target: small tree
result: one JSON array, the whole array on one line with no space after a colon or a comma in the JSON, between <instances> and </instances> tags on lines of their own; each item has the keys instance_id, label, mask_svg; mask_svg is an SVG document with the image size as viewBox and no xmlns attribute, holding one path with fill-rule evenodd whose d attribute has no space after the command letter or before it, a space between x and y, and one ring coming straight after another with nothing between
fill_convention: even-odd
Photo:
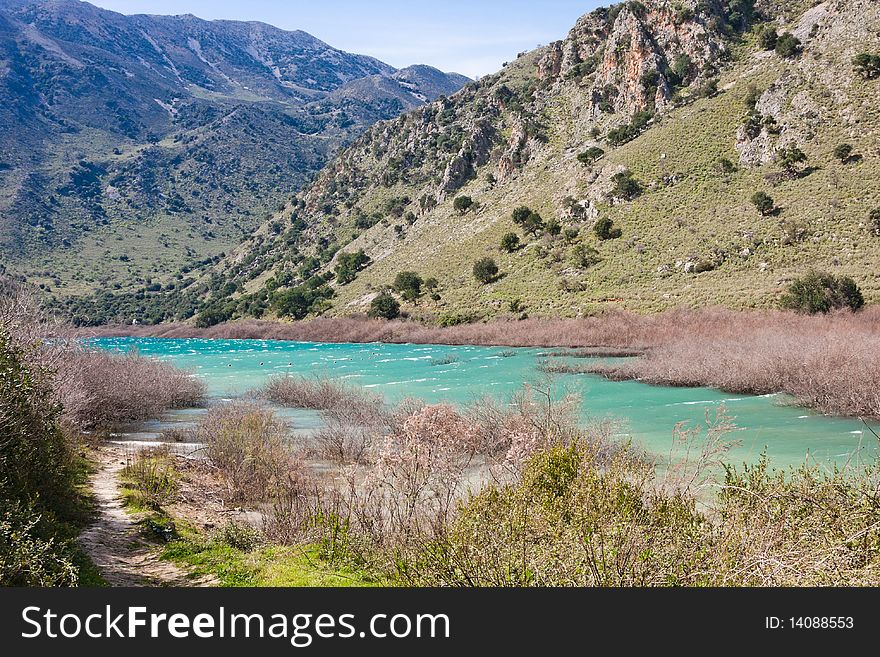
<instances>
[{"instance_id":1,"label":"small tree","mask_svg":"<svg viewBox=\"0 0 880 657\"><path fill-rule=\"evenodd\" d=\"M508 232L501 237L501 249L509 253L512 252L519 248L520 244L520 239L516 232Z\"/></svg>"},{"instance_id":2,"label":"small tree","mask_svg":"<svg viewBox=\"0 0 880 657\"><path fill-rule=\"evenodd\" d=\"M526 206L520 206L513 210L512 215L512 219L515 224L522 225L524 224L526 220L532 212L530 208Z\"/></svg>"},{"instance_id":3,"label":"small tree","mask_svg":"<svg viewBox=\"0 0 880 657\"><path fill-rule=\"evenodd\" d=\"M545 232L549 235L554 236L558 236L562 231L562 226L557 219L551 219L545 223Z\"/></svg>"},{"instance_id":4,"label":"small tree","mask_svg":"<svg viewBox=\"0 0 880 657\"><path fill-rule=\"evenodd\" d=\"M690 57L686 54L679 54L674 60L671 68L671 72L679 84L683 83L687 79L691 69L692 61Z\"/></svg>"},{"instance_id":5,"label":"small tree","mask_svg":"<svg viewBox=\"0 0 880 657\"><path fill-rule=\"evenodd\" d=\"M737 168L735 164L730 160L726 158L720 158L717 163L717 167L718 171L722 174L731 174L736 172Z\"/></svg>"},{"instance_id":6,"label":"small tree","mask_svg":"<svg viewBox=\"0 0 880 657\"><path fill-rule=\"evenodd\" d=\"M880 236L880 208L873 208L869 213L869 222L876 236Z\"/></svg>"},{"instance_id":7,"label":"small tree","mask_svg":"<svg viewBox=\"0 0 880 657\"><path fill-rule=\"evenodd\" d=\"M858 286L852 278L845 276L835 276L830 274L811 271L803 277L792 282L781 301L782 307L800 312L811 314L826 313L832 310L848 308L853 311L859 310L864 304L864 299Z\"/></svg>"},{"instance_id":8,"label":"small tree","mask_svg":"<svg viewBox=\"0 0 880 657\"><path fill-rule=\"evenodd\" d=\"M776 54L784 58L793 58L800 54L802 47L800 40L789 32L785 32L778 36L774 48Z\"/></svg>"},{"instance_id":9,"label":"small tree","mask_svg":"<svg viewBox=\"0 0 880 657\"><path fill-rule=\"evenodd\" d=\"M358 272L370 263L370 259L362 249L354 253L340 253L337 257L335 272L337 282L341 285L345 285L354 280Z\"/></svg>"},{"instance_id":10,"label":"small tree","mask_svg":"<svg viewBox=\"0 0 880 657\"><path fill-rule=\"evenodd\" d=\"M587 269L602 261L599 252L594 248L584 244L579 244L574 247L571 256L571 260L574 265L583 269Z\"/></svg>"},{"instance_id":11,"label":"small tree","mask_svg":"<svg viewBox=\"0 0 880 657\"><path fill-rule=\"evenodd\" d=\"M777 161L784 170L788 172L795 172L797 165L806 162L807 158L806 154L793 143L777 151Z\"/></svg>"},{"instance_id":12,"label":"small tree","mask_svg":"<svg viewBox=\"0 0 880 657\"><path fill-rule=\"evenodd\" d=\"M766 216L772 213L775 208L774 200L766 193L762 191L758 191L751 197L751 201L762 215Z\"/></svg>"},{"instance_id":13,"label":"small tree","mask_svg":"<svg viewBox=\"0 0 880 657\"><path fill-rule=\"evenodd\" d=\"M857 55L853 60L854 71L864 79L869 80L880 77L880 56L864 52Z\"/></svg>"},{"instance_id":14,"label":"small tree","mask_svg":"<svg viewBox=\"0 0 880 657\"><path fill-rule=\"evenodd\" d=\"M401 271L396 276L393 285L394 290L401 294L404 300L414 302L421 296L422 292L421 288L423 284L423 280L417 273L410 271Z\"/></svg>"},{"instance_id":15,"label":"small tree","mask_svg":"<svg viewBox=\"0 0 880 657\"><path fill-rule=\"evenodd\" d=\"M628 200L632 200L641 194L642 189L640 183L634 178L632 173L628 171L620 171L612 176L613 187L611 191L612 196Z\"/></svg>"},{"instance_id":16,"label":"small tree","mask_svg":"<svg viewBox=\"0 0 880 657\"><path fill-rule=\"evenodd\" d=\"M397 318L400 313L400 304L391 294L384 292L375 297L372 301L368 312L368 316L373 318L392 319Z\"/></svg>"},{"instance_id":17,"label":"small tree","mask_svg":"<svg viewBox=\"0 0 880 657\"><path fill-rule=\"evenodd\" d=\"M482 284L486 284L495 279L499 271L498 266L492 258L487 257L476 261L473 267L473 276Z\"/></svg>"},{"instance_id":18,"label":"small tree","mask_svg":"<svg viewBox=\"0 0 880 657\"><path fill-rule=\"evenodd\" d=\"M763 50L774 50L776 47L778 39L778 35L776 29L769 25L763 25L758 33L758 38L757 40L759 48Z\"/></svg>"},{"instance_id":19,"label":"small tree","mask_svg":"<svg viewBox=\"0 0 880 657\"><path fill-rule=\"evenodd\" d=\"M743 102L746 108L750 113L754 111L762 93L760 89L754 83L750 83L747 88L746 94L743 99Z\"/></svg>"},{"instance_id":20,"label":"small tree","mask_svg":"<svg viewBox=\"0 0 880 657\"><path fill-rule=\"evenodd\" d=\"M853 150L853 146L847 143L843 143L836 146L833 151L833 156L841 162L846 163L849 159L852 154Z\"/></svg>"},{"instance_id":21,"label":"small tree","mask_svg":"<svg viewBox=\"0 0 880 657\"><path fill-rule=\"evenodd\" d=\"M535 212L530 212L523 223L523 228L532 235L536 235L545 228L545 224L541 216Z\"/></svg>"},{"instance_id":22,"label":"small tree","mask_svg":"<svg viewBox=\"0 0 880 657\"><path fill-rule=\"evenodd\" d=\"M600 240L604 241L621 237L622 233L621 229L614 227L613 220L606 216L603 216L596 221L593 228L595 233Z\"/></svg>"},{"instance_id":23,"label":"small tree","mask_svg":"<svg viewBox=\"0 0 880 657\"><path fill-rule=\"evenodd\" d=\"M600 158L605 154L604 150L598 147L591 147L586 150L577 156L578 161L586 166L591 164Z\"/></svg>"},{"instance_id":24,"label":"small tree","mask_svg":"<svg viewBox=\"0 0 880 657\"><path fill-rule=\"evenodd\" d=\"M473 198L463 195L455 198L453 203L453 207L458 213L462 215L466 213L474 204Z\"/></svg>"}]
</instances>

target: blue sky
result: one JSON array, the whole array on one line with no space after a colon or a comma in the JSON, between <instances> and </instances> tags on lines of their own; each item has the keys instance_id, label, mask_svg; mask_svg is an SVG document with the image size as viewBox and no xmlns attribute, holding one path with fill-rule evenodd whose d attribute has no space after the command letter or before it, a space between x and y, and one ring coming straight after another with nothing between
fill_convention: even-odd
<instances>
[{"instance_id":1,"label":"blue sky","mask_svg":"<svg viewBox=\"0 0 880 657\"><path fill-rule=\"evenodd\" d=\"M422 63L474 77L497 71L503 62L513 59L517 53L564 37L578 17L601 5L611 4L608 0L506 0L438 0L434 2L391 0L364 2L348 0L171 0L90 0L93 4L122 13L182 14L189 13L208 19L260 20L284 29L302 29L336 47L352 52L374 56L396 67Z\"/></svg>"}]
</instances>

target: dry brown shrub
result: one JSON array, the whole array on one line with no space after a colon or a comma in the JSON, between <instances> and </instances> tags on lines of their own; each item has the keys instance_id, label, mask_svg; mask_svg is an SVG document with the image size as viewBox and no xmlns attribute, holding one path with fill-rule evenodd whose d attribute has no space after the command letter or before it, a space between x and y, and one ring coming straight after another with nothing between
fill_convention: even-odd
<instances>
[{"instance_id":1,"label":"dry brown shrub","mask_svg":"<svg viewBox=\"0 0 880 657\"><path fill-rule=\"evenodd\" d=\"M381 396L370 393L366 390L324 378L282 375L273 377L259 390L255 392L255 397L286 407L320 410L324 426L317 431L312 438L320 457L339 463L359 463L366 459L376 437L382 435L392 420Z\"/></svg>"},{"instance_id":2,"label":"dry brown shrub","mask_svg":"<svg viewBox=\"0 0 880 657\"><path fill-rule=\"evenodd\" d=\"M197 407L203 403L206 393L205 384L193 374L167 363L135 354L119 354L70 348L59 361L56 379L56 390L65 408L65 417L80 428L108 428L156 417L169 409Z\"/></svg>"},{"instance_id":3,"label":"dry brown shrub","mask_svg":"<svg viewBox=\"0 0 880 657\"><path fill-rule=\"evenodd\" d=\"M308 486L308 477L301 459L292 453L289 445L287 427L268 410L251 404L232 403L211 410L199 424L195 432L196 439L206 446L206 452L212 463L219 469L227 483L229 500L240 502L264 502L292 490L300 490Z\"/></svg>"},{"instance_id":4,"label":"dry brown shrub","mask_svg":"<svg viewBox=\"0 0 880 657\"><path fill-rule=\"evenodd\" d=\"M401 320L387 321L362 318L322 318L304 322L286 323L252 320L234 322L202 330L183 325L156 327L107 327L98 331L104 334L158 335L165 337L251 338L350 342L404 342L545 347L598 347L647 352L647 357L631 365L604 367L606 375L621 378L639 377L660 384L716 387L736 393L792 393L800 402L826 412L880 417L880 308L869 307L860 312L810 316L781 311L735 311L717 308L671 310L650 316L621 311L609 311L596 316L577 319L555 319L499 320L441 328Z\"/></svg>"},{"instance_id":5,"label":"dry brown shrub","mask_svg":"<svg viewBox=\"0 0 880 657\"><path fill-rule=\"evenodd\" d=\"M29 289L0 280L0 329L24 355L29 364L50 375L53 394L63 408L62 421L73 429L109 429L117 426L158 416L167 409L198 406L204 401L206 386L193 375L170 364L132 354L121 355L85 349L71 327L48 317L41 307L37 296Z\"/></svg>"}]
</instances>

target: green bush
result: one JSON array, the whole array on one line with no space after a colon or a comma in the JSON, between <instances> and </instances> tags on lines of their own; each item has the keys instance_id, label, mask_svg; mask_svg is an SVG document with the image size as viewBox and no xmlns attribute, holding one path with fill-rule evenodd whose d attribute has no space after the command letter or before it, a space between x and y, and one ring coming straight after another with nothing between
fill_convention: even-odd
<instances>
[{"instance_id":1,"label":"green bush","mask_svg":"<svg viewBox=\"0 0 880 657\"><path fill-rule=\"evenodd\" d=\"M396 276L392 288L402 296L404 300L414 302L422 295L422 290L423 280L416 272L408 271L401 271Z\"/></svg>"},{"instance_id":2,"label":"green bush","mask_svg":"<svg viewBox=\"0 0 880 657\"><path fill-rule=\"evenodd\" d=\"M27 501L38 496L42 507L58 510L67 506L69 493L73 486L73 472L69 447L58 425L61 408L54 402L52 391L47 382L49 373L36 372L22 363L22 355L0 333L0 426L0 499Z\"/></svg>"},{"instance_id":3,"label":"green bush","mask_svg":"<svg viewBox=\"0 0 880 657\"><path fill-rule=\"evenodd\" d=\"M845 276L840 276L812 271L791 283L781 301L782 307L788 309L810 314L823 313L838 309L849 309L855 312L864 306L864 299L858 286L852 278Z\"/></svg>"},{"instance_id":4,"label":"green bush","mask_svg":"<svg viewBox=\"0 0 880 657\"><path fill-rule=\"evenodd\" d=\"M431 586L608 586L673 584L687 580L704 550L702 540L705 525L692 499L679 495L662 496L648 492L642 468L620 456L608 464L588 443L577 441L568 446L557 446L535 455L528 462L521 480L511 485L492 484L468 500L443 535L397 563L399 578L408 585Z\"/></svg>"},{"instance_id":5,"label":"green bush","mask_svg":"<svg viewBox=\"0 0 880 657\"><path fill-rule=\"evenodd\" d=\"M789 32L785 32L778 36L774 48L776 54L784 58L793 58L800 54L802 47L800 40Z\"/></svg>"},{"instance_id":6,"label":"green bush","mask_svg":"<svg viewBox=\"0 0 880 657\"><path fill-rule=\"evenodd\" d=\"M736 172L737 168L735 164L730 160L726 158L720 158L717 163L718 171L722 174L731 174Z\"/></svg>"},{"instance_id":7,"label":"green bush","mask_svg":"<svg viewBox=\"0 0 880 657\"><path fill-rule=\"evenodd\" d=\"M76 505L79 497L75 490L75 472L70 448L58 424L60 409L48 384L49 374L24 364L24 355L0 332L0 586L43 586L76 585L79 573L73 563L72 548L64 536L63 523L73 520L78 511Z\"/></svg>"},{"instance_id":8,"label":"green bush","mask_svg":"<svg viewBox=\"0 0 880 657\"><path fill-rule=\"evenodd\" d=\"M520 245L520 238L515 232L508 232L502 236L500 244L501 245L501 249L507 252L512 252L518 249Z\"/></svg>"},{"instance_id":9,"label":"green bush","mask_svg":"<svg viewBox=\"0 0 880 657\"><path fill-rule=\"evenodd\" d=\"M843 163L847 162L852 154L853 150L852 144L845 143L841 143L836 146L833 151L833 156L837 159Z\"/></svg>"},{"instance_id":10,"label":"green bush","mask_svg":"<svg viewBox=\"0 0 880 657\"><path fill-rule=\"evenodd\" d=\"M557 236L561 234L562 230L562 226L557 219L552 219L547 221L544 227L546 233L551 236Z\"/></svg>"},{"instance_id":11,"label":"green bush","mask_svg":"<svg viewBox=\"0 0 880 657\"><path fill-rule=\"evenodd\" d=\"M515 208L512 212L512 219L514 223L518 225L522 225L528 217L532 214L532 210L526 206L522 206Z\"/></svg>"},{"instance_id":12,"label":"green bush","mask_svg":"<svg viewBox=\"0 0 880 657\"><path fill-rule=\"evenodd\" d=\"M872 229L876 236L880 236L880 208L874 208L869 212L869 216L868 218Z\"/></svg>"},{"instance_id":13,"label":"green bush","mask_svg":"<svg viewBox=\"0 0 880 657\"><path fill-rule=\"evenodd\" d=\"M880 77L880 55L863 52L855 56L853 60L854 71L864 79L869 80Z\"/></svg>"},{"instance_id":14,"label":"green bush","mask_svg":"<svg viewBox=\"0 0 880 657\"><path fill-rule=\"evenodd\" d=\"M79 574L68 545L47 533L43 515L31 505L2 499L0 503L0 586L39 587L75 586L79 579Z\"/></svg>"},{"instance_id":15,"label":"green bush","mask_svg":"<svg viewBox=\"0 0 880 657\"><path fill-rule=\"evenodd\" d=\"M603 156L606 152L602 149L597 147L591 147L586 150L577 156L578 161L586 166L591 164Z\"/></svg>"},{"instance_id":16,"label":"green bush","mask_svg":"<svg viewBox=\"0 0 880 657\"><path fill-rule=\"evenodd\" d=\"M499 270L498 266L492 258L486 257L476 261L473 267L473 275L476 280L482 284L486 284L492 281L497 277Z\"/></svg>"},{"instance_id":17,"label":"green bush","mask_svg":"<svg viewBox=\"0 0 880 657\"><path fill-rule=\"evenodd\" d=\"M615 228L613 224L613 220L606 216L599 218L594 225L593 229L598 238L603 241L621 237L622 232L619 228Z\"/></svg>"},{"instance_id":18,"label":"green bush","mask_svg":"<svg viewBox=\"0 0 880 657\"><path fill-rule=\"evenodd\" d=\"M226 545L246 553L251 552L265 542L265 538L261 532L256 528L246 523L234 521L229 521L216 532L215 539Z\"/></svg>"},{"instance_id":19,"label":"green bush","mask_svg":"<svg viewBox=\"0 0 880 657\"><path fill-rule=\"evenodd\" d=\"M455 198L453 204L453 208L460 214L465 214L474 204L473 198L463 195Z\"/></svg>"},{"instance_id":20,"label":"green bush","mask_svg":"<svg viewBox=\"0 0 880 657\"><path fill-rule=\"evenodd\" d=\"M634 178L632 173L628 171L620 171L612 176L611 180L613 184L611 195L617 198L621 198L625 200L631 200L639 196L642 190L641 184Z\"/></svg>"},{"instance_id":21,"label":"green bush","mask_svg":"<svg viewBox=\"0 0 880 657\"><path fill-rule=\"evenodd\" d=\"M681 53L675 59L671 67L670 72L674 78L676 84L675 86L681 85L689 76L692 64L691 58L687 54Z\"/></svg>"},{"instance_id":22,"label":"green bush","mask_svg":"<svg viewBox=\"0 0 880 657\"><path fill-rule=\"evenodd\" d=\"M762 215L770 215L775 209L775 202L768 194L762 191L758 191L752 195L751 200L752 204L756 207Z\"/></svg>"},{"instance_id":23,"label":"green bush","mask_svg":"<svg viewBox=\"0 0 880 657\"><path fill-rule=\"evenodd\" d=\"M137 455L121 472L121 477L127 487L134 491L134 500L138 505L160 510L166 504L172 501L178 490L178 474L166 450L145 450Z\"/></svg>"},{"instance_id":24,"label":"green bush","mask_svg":"<svg viewBox=\"0 0 880 657\"><path fill-rule=\"evenodd\" d=\"M573 264L578 267L583 269L587 269L602 261L598 251L594 248L584 244L577 244L572 251L571 259Z\"/></svg>"},{"instance_id":25,"label":"green bush","mask_svg":"<svg viewBox=\"0 0 880 657\"><path fill-rule=\"evenodd\" d=\"M475 321L475 316L470 313L452 313L441 315L438 319L436 324L440 327L450 327L464 324L468 324Z\"/></svg>"},{"instance_id":26,"label":"green bush","mask_svg":"<svg viewBox=\"0 0 880 657\"><path fill-rule=\"evenodd\" d=\"M371 301L370 307L368 312L368 316L373 318L394 319L398 317L400 313L400 303L390 294L386 292L378 295Z\"/></svg>"},{"instance_id":27,"label":"green bush","mask_svg":"<svg viewBox=\"0 0 880 657\"><path fill-rule=\"evenodd\" d=\"M520 206L513 211L512 218L515 224L522 226L525 231L533 235L537 235L540 231L544 230L545 224L541 216L536 212L525 206Z\"/></svg>"},{"instance_id":28,"label":"green bush","mask_svg":"<svg viewBox=\"0 0 880 657\"><path fill-rule=\"evenodd\" d=\"M782 168L790 172L795 171L797 165L807 161L807 155L799 148L792 143L777 152L777 161Z\"/></svg>"},{"instance_id":29,"label":"green bush","mask_svg":"<svg viewBox=\"0 0 880 657\"><path fill-rule=\"evenodd\" d=\"M758 33L758 40L757 38L758 46L763 50L774 50L776 47L778 39L778 35L776 29L769 25L762 25Z\"/></svg>"},{"instance_id":30,"label":"green bush","mask_svg":"<svg viewBox=\"0 0 880 657\"><path fill-rule=\"evenodd\" d=\"M282 292L276 292L273 296L273 307L278 316L288 316L298 320L304 319L307 315L313 312L318 313L322 312L325 306L324 302L334 296L334 291L319 278L312 278L304 284Z\"/></svg>"},{"instance_id":31,"label":"green bush","mask_svg":"<svg viewBox=\"0 0 880 657\"><path fill-rule=\"evenodd\" d=\"M619 146L637 137L647 127L648 123L653 117L653 113L646 111L638 111L633 116L630 123L620 126L609 131L605 138L611 146Z\"/></svg>"},{"instance_id":32,"label":"green bush","mask_svg":"<svg viewBox=\"0 0 880 657\"><path fill-rule=\"evenodd\" d=\"M340 253L336 259L335 273L337 283L341 285L345 285L353 281L356 277L357 273L370 263L370 258L365 253L363 248L354 253Z\"/></svg>"}]
</instances>

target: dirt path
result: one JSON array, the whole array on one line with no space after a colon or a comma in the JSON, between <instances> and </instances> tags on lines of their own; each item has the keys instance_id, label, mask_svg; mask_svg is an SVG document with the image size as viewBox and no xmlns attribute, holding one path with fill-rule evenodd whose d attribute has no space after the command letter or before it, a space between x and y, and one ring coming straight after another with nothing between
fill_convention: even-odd
<instances>
[{"instance_id":1,"label":"dirt path","mask_svg":"<svg viewBox=\"0 0 880 657\"><path fill-rule=\"evenodd\" d=\"M123 508L118 487L118 475L125 465L125 455L121 449L110 446L105 446L96 451L99 468L92 478L92 485L98 508L97 520L79 536L78 541L81 548L88 554L110 586L199 586L209 583L188 578L187 572L170 563L159 559L157 546L145 540L139 527Z\"/></svg>"}]
</instances>

